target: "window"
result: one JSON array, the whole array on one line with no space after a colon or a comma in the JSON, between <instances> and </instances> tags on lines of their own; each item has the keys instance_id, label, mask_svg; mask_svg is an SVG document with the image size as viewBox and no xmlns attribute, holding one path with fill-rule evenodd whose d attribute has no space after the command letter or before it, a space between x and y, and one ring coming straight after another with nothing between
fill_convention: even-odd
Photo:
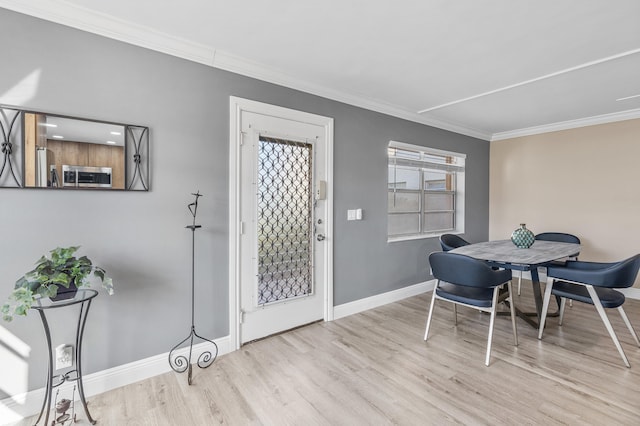
<instances>
[{"instance_id":1,"label":"window","mask_svg":"<svg viewBox=\"0 0 640 426\"><path fill-rule=\"evenodd\" d=\"M390 241L417 238L432 237L447 233L464 231L464 179L465 155L462 154L391 141L388 148L388 237Z\"/></svg>"}]
</instances>

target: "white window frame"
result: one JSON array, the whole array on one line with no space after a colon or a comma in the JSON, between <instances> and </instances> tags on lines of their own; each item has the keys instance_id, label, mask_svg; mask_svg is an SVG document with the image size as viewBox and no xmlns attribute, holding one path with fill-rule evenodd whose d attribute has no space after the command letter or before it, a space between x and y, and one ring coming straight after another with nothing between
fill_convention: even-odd
<instances>
[{"instance_id":1,"label":"white window frame","mask_svg":"<svg viewBox=\"0 0 640 426\"><path fill-rule=\"evenodd\" d=\"M399 166L412 167L420 172L420 192L419 229L418 233L398 235L390 235L387 227L387 234L388 242L402 241L438 237L445 233L464 233L465 215L465 168L466 154L426 147L392 140L388 143L387 155L388 159L387 166L387 175L390 165L394 164ZM435 232L423 232L425 210L424 196L425 192L423 174L423 169L442 170L455 173L454 204L454 228ZM405 164L390 155L390 150L394 148L421 154L421 160L409 161ZM428 161L424 159L424 155L455 157L455 167ZM403 214L390 212L388 207L387 212L387 219L392 215ZM387 178L387 198L389 193L389 178Z\"/></svg>"}]
</instances>

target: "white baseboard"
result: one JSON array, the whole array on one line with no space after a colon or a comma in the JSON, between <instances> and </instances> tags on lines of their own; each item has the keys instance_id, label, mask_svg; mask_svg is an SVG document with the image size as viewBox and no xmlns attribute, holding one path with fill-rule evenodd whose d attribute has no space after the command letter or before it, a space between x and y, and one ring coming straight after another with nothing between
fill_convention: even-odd
<instances>
[{"instance_id":1,"label":"white baseboard","mask_svg":"<svg viewBox=\"0 0 640 426\"><path fill-rule=\"evenodd\" d=\"M340 305L334 306L334 320L381 306L433 290L436 280L431 280L410 286L362 299Z\"/></svg>"},{"instance_id":2,"label":"white baseboard","mask_svg":"<svg viewBox=\"0 0 640 426\"><path fill-rule=\"evenodd\" d=\"M168 361L169 352L83 376L83 381L86 398L120 387L171 371ZM34 415L40 411L45 395L45 387L35 390L0 400L0 414L1 424L12 423ZM230 352L229 336L213 340L218 347L218 357ZM60 389L61 397L69 398L73 391L74 382L68 382L55 389L52 398L52 406L56 390ZM207 343L202 343L193 346L192 361L198 360L199 355L211 349L211 345ZM188 357L188 348L182 348L176 351L176 355L183 355ZM76 410L80 418L84 416L82 408L77 405Z\"/></svg>"},{"instance_id":3,"label":"white baseboard","mask_svg":"<svg viewBox=\"0 0 640 426\"><path fill-rule=\"evenodd\" d=\"M89 398L98 394L171 371L168 361L168 352L88 375L83 378L85 396ZM431 280L403 288L336 306L334 310L334 319L338 319L433 290L436 280ZM36 390L6 398L0 401L0 418L3 424L12 423L34 415L39 412L45 393L45 389L41 388ZM231 352L229 335L215 340L219 350L218 357ZM198 356L210 348L206 343L193 346L192 360L197 360ZM630 288L622 290L627 297L640 300L640 288ZM72 393L73 382L58 387L66 398ZM181 348L176 354L188 356L188 348ZM524 272L523 278L530 279L530 273ZM77 409L80 416L84 415L81 408ZM518 272L514 270L514 279L517 280ZM541 281L546 278L541 274Z\"/></svg>"},{"instance_id":4,"label":"white baseboard","mask_svg":"<svg viewBox=\"0 0 640 426\"><path fill-rule=\"evenodd\" d=\"M107 391L172 371L167 361L169 352L84 376L83 380L85 395L88 398ZM434 288L435 279L400 289L334 307L334 320L430 291ZM45 396L45 388L39 389L20 394L0 400L0 414L1 424L12 423L37 414L41 408L42 402ZM231 352L229 335L215 340L219 350L218 356ZM209 348L206 343L193 346L192 360L197 360L199 355ZM68 399L72 393L74 382L69 382L59 387L61 394ZM181 348L176 354L188 356L188 348ZM78 415L83 416L82 408L77 409Z\"/></svg>"},{"instance_id":5,"label":"white baseboard","mask_svg":"<svg viewBox=\"0 0 640 426\"><path fill-rule=\"evenodd\" d=\"M632 288L620 289L619 289L627 298L632 299L640 300L640 288L630 287Z\"/></svg>"}]
</instances>

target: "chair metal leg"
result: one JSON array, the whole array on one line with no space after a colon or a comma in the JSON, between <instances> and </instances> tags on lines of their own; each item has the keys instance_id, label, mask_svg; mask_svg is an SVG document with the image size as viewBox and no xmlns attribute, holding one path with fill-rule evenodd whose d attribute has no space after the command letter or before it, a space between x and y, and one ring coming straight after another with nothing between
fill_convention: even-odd
<instances>
[{"instance_id":1,"label":"chair metal leg","mask_svg":"<svg viewBox=\"0 0 640 426\"><path fill-rule=\"evenodd\" d=\"M436 291L438 284L439 286L439 280L433 290L433 293L431 303L429 310L425 333L424 338L425 342L428 338L428 335L431 323L436 297Z\"/></svg>"},{"instance_id":2,"label":"chair metal leg","mask_svg":"<svg viewBox=\"0 0 640 426\"><path fill-rule=\"evenodd\" d=\"M636 343L639 348L640 346L640 341L637 334L634 329L627 316L622 306L621 305L618 309L618 310L625 323Z\"/></svg>"},{"instance_id":3,"label":"chair metal leg","mask_svg":"<svg viewBox=\"0 0 640 426\"><path fill-rule=\"evenodd\" d=\"M520 269L519 274L518 284L517 295L520 296L521 294L521 284L523 275L523 271L521 270Z\"/></svg>"},{"instance_id":4,"label":"chair metal leg","mask_svg":"<svg viewBox=\"0 0 640 426\"><path fill-rule=\"evenodd\" d=\"M488 338L487 349L485 361L485 365L489 366L490 357L493 334L494 324L496 315L497 307L497 302L499 290L499 287L495 287L494 290L491 310L490 313L490 318L489 333Z\"/></svg>"},{"instance_id":5,"label":"chair metal leg","mask_svg":"<svg viewBox=\"0 0 640 426\"><path fill-rule=\"evenodd\" d=\"M565 298L561 298L560 308L559 319L559 326L562 326L563 322L564 313L567 299Z\"/></svg>"},{"instance_id":6,"label":"chair metal leg","mask_svg":"<svg viewBox=\"0 0 640 426\"><path fill-rule=\"evenodd\" d=\"M578 257L576 256L574 257L570 257L567 259L577 261L578 259ZM569 299L569 307L573 307L573 300L571 299Z\"/></svg>"},{"instance_id":7,"label":"chair metal leg","mask_svg":"<svg viewBox=\"0 0 640 426\"><path fill-rule=\"evenodd\" d=\"M542 339L547 314L550 302L552 288L554 282L553 278L547 277L547 283L543 300L542 312L541 312L539 328L538 333L538 339Z\"/></svg>"},{"instance_id":8,"label":"chair metal leg","mask_svg":"<svg viewBox=\"0 0 640 426\"><path fill-rule=\"evenodd\" d=\"M513 299L513 295L512 284L510 280L507 284L508 288L510 303L509 303L511 315L513 333L514 337L514 345L518 347L518 340L516 322L515 304Z\"/></svg>"},{"instance_id":9,"label":"chair metal leg","mask_svg":"<svg viewBox=\"0 0 640 426\"><path fill-rule=\"evenodd\" d=\"M604 324L619 352L626 366L630 369L630 364L616 335L612 327L610 322L593 286L591 285L585 285L590 296Z\"/></svg>"},{"instance_id":10,"label":"chair metal leg","mask_svg":"<svg viewBox=\"0 0 640 426\"><path fill-rule=\"evenodd\" d=\"M454 325L455 326L459 325L458 324L457 319L457 304L454 303L453 306Z\"/></svg>"}]
</instances>

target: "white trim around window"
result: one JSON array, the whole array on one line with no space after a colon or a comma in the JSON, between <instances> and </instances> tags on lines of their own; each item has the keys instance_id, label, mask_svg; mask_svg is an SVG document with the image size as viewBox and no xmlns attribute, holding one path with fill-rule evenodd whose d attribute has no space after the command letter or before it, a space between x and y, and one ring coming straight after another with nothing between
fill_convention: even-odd
<instances>
[{"instance_id":1,"label":"white trim around window","mask_svg":"<svg viewBox=\"0 0 640 426\"><path fill-rule=\"evenodd\" d=\"M388 242L411 240L436 237L445 233L464 233L465 154L395 141L390 141L388 145L388 183L387 187L388 209Z\"/></svg>"}]
</instances>

